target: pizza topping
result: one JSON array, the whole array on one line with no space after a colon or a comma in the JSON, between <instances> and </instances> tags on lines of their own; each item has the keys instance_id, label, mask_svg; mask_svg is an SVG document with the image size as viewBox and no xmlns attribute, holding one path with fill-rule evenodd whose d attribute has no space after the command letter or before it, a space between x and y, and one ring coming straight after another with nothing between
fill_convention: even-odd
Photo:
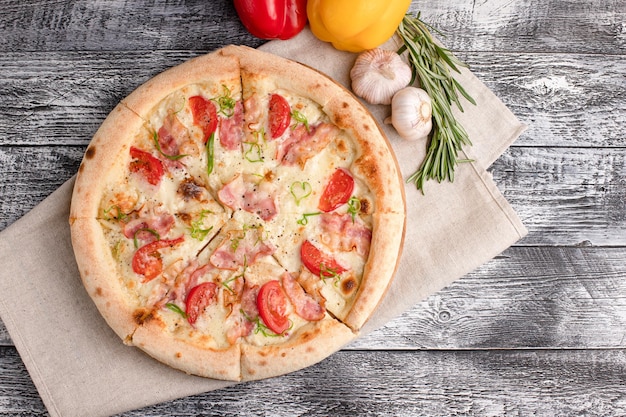
<instances>
[{"instance_id":1,"label":"pizza topping","mask_svg":"<svg viewBox=\"0 0 626 417\"><path fill-rule=\"evenodd\" d=\"M273 280L264 284L260 289L257 298L257 306L260 318L270 331L278 335L289 329L290 325L287 315L287 300L284 292L278 280Z\"/></svg>"},{"instance_id":2,"label":"pizza topping","mask_svg":"<svg viewBox=\"0 0 626 417\"><path fill-rule=\"evenodd\" d=\"M297 314L304 319L310 321L317 321L323 319L325 315L325 309L309 295L304 290L291 273L287 272L282 277L283 288L287 296L293 305L296 313Z\"/></svg>"},{"instance_id":3,"label":"pizza topping","mask_svg":"<svg viewBox=\"0 0 626 417\"><path fill-rule=\"evenodd\" d=\"M208 194L207 189L190 178L185 178L180 184L176 192L183 197L186 202L193 200L201 201L206 200Z\"/></svg>"},{"instance_id":4,"label":"pizza topping","mask_svg":"<svg viewBox=\"0 0 626 417\"><path fill-rule=\"evenodd\" d=\"M245 315L249 320L253 320L257 318L259 313L257 306L257 299L259 291L259 285L252 285L247 282L245 283L241 299L241 306L242 310Z\"/></svg>"},{"instance_id":5,"label":"pizza topping","mask_svg":"<svg viewBox=\"0 0 626 417\"><path fill-rule=\"evenodd\" d=\"M344 214L334 213L323 213L320 218L320 224L322 231L321 239L330 249L348 252L354 250L361 256L365 258L369 252L372 234L371 230L365 226L362 222L354 221L352 217L349 213Z\"/></svg>"},{"instance_id":6,"label":"pizza topping","mask_svg":"<svg viewBox=\"0 0 626 417\"><path fill-rule=\"evenodd\" d=\"M172 240L158 240L147 244L138 249L135 253L132 260L132 267L134 272L144 276L143 282L145 283L153 279L161 273L163 269L162 259L159 250L164 248L171 247L183 242L184 238L182 236Z\"/></svg>"},{"instance_id":7,"label":"pizza topping","mask_svg":"<svg viewBox=\"0 0 626 417\"><path fill-rule=\"evenodd\" d=\"M218 193L219 200L225 205L234 210L241 209L248 212L256 214L263 220L268 221L272 219L278 212L274 187L269 181L258 181L257 177L249 175L238 175L229 183L224 186Z\"/></svg>"},{"instance_id":8,"label":"pizza topping","mask_svg":"<svg viewBox=\"0 0 626 417\"><path fill-rule=\"evenodd\" d=\"M278 94L272 94L269 102L268 119L270 135L270 139L274 139L280 137L286 130L289 126L291 118L290 105L284 97Z\"/></svg>"},{"instance_id":9,"label":"pizza topping","mask_svg":"<svg viewBox=\"0 0 626 417\"><path fill-rule=\"evenodd\" d=\"M348 202L353 191L354 187L354 180L347 170L341 168L337 168L330 178L320 198L318 208L324 212L329 212Z\"/></svg>"},{"instance_id":10,"label":"pizza topping","mask_svg":"<svg viewBox=\"0 0 626 417\"><path fill-rule=\"evenodd\" d=\"M259 131L262 127L260 121L262 114L262 109L258 95L254 93L243 101L245 115L246 127L250 132Z\"/></svg>"},{"instance_id":11,"label":"pizza topping","mask_svg":"<svg viewBox=\"0 0 626 417\"><path fill-rule=\"evenodd\" d=\"M186 313L188 322L193 326L206 307L210 305L215 300L217 285L212 282L204 282L192 288L189 292L186 299Z\"/></svg>"},{"instance_id":12,"label":"pizza topping","mask_svg":"<svg viewBox=\"0 0 626 417\"><path fill-rule=\"evenodd\" d=\"M139 235L144 231L152 231L155 233L148 232L153 235L156 234L162 236L167 235L175 223L175 219L173 215L167 214L162 214L149 217L140 218L132 220L125 224L123 230L124 237L130 238L138 238L145 240L143 236Z\"/></svg>"},{"instance_id":13,"label":"pizza topping","mask_svg":"<svg viewBox=\"0 0 626 417\"><path fill-rule=\"evenodd\" d=\"M290 192L293 197L297 205L304 199L311 195L312 191L312 185L307 181L302 182L298 181L293 182L290 187Z\"/></svg>"},{"instance_id":14,"label":"pizza topping","mask_svg":"<svg viewBox=\"0 0 626 417\"><path fill-rule=\"evenodd\" d=\"M211 264L218 268L222 269L235 270L239 267L253 264L259 256L267 256L273 254L275 249L272 245L263 241L261 234L261 230L257 228L248 228L244 230L228 232L228 236L213 253L210 258Z\"/></svg>"},{"instance_id":15,"label":"pizza topping","mask_svg":"<svg viewBox=\"0 0 626 417\"><path fill-rule=\"evenodd\" d=\"M291 117L297 122L290 128L295 129L299 123L303 125L308 132L309 128L309 125L307 117L302 113L296 109L295 109L291 112Z\"/></svg>"},{"instance_id":16,"label":"pizza topping","mask_svg":"<svg viewBox=\"0 0 626 417\"><path fill-rule=\"evenodd\" d=\"M244 120L243 105L241 101L237 101L234 107L233 113L231 117L224 119L220 119L219 135L220 143L226 150L239 150L244 137L244 133L243 129L244 125Z\"/></svg>"},{"instance_id":17,"label":"pizza topping","mask_svg":"<svg viewBox=\"0 0 626 417\"><path fill-rule=\"evenodd\" d=\"M169 113L167 117L164 118L163 124L156 133L154 139L155 145L160 154L170 160L177 160L188 155L180 154L180 147L190 141L189 133L187 129L179 120L174 113Z\"/></svg>"},{"instance_id":18,"label":"pizza topping","mask_svg":"<svg viewBox=\"0 0 626 417\"><path fill-rule=\"evenodd\" d=\"M232 345L236 343L239 338L247 336L251 333L255 326L255 321L249 320L243 312L239 310L232 315L228 322L229 326L226 332L226 338L229 344Z\"/></svg>"},{"instance_id":19,"label":"pizza topping","mask_svg":"<svg viewBox=\"0 0 626 417\"><path fill-rule=\"evenodd\" d=\"M214 104L210 101L201 96L194 96L189 98L189 105L193 116L194 124L202 129L204 139L204 143L206 143L211 135L216 131L218 123L217 111Z\"/></svg>"},{"instance_id":20,"label":"pizza topping","mask_svg":"<svg viewBox=\"0 0 626 417\"><path fill-rule=\"evenodd\" d=\"M147 152L135 147L130 147L130 155L133 159L130 163L129 168L131 172L140 174L148 183L155 186L159 184L163 175L164 171L162 162L157 158Z\"/></svg>"},{"instance_id":21,"label":"pizza topping","mask_svg":"<svg viewBox=\"0 0 626 417\"><path fill-rule=\"evenodd\" d=\"M347 270L338 263L329 255L320 250L308 240L305 240L301 247L301 260L305 267L312 273L323 279L328 278L335 278Z\"/></svg>"},{"instance_id":22,"label":"pizza topping","mask_svg":"<svg viewBox=\"0 0 626 417\"><path fill-rule=\"evenodd\" d=\"M226 85L222 85L224 91L223 95L222 95L212 101L216 102L220 108L216 111L220 114L226 117L230 117L235 113L236 100L231 97L231 91Z\"/></svg>"},{"instance_id":23,"label":"pizza topping","mask_svg":"<svg viewBox=\"0 0 626 417\"><path fill-rule=\"evenodd\" d=\"M213 228L213 226L205 227L204 220L207 214L212 214L212 212L208 210L202 210L199 215L197 219L191 222L190 233L191 237L200 241L204 240Z\"/></svg>"},{"instance_id":24,"label":"pizza topping","mask_svg":"<svg viewBox=\"0 0 626 417\"><path fill-rule=\"evenodd\" d=\"M215 133L211 133L208 140L206 144L207 166L207 175L210 175L212 173L214 166L214 143Z\"/></svg>"},{"instance_id":25,"label":"pizza topping","mask_svg":"<svg viewBox=\"0 0 626 417\"><path fill-rule=\"evenodd\" d=\"M306 127L299 123L296 128L290 131L289 135L279 146L277 152L277 160L283 164L290 166L298 165L302 168L309 159L323 150L330 142L338 130L334 125L327 123L322 123L318 125Z\"/></svg>"}]
</instances>

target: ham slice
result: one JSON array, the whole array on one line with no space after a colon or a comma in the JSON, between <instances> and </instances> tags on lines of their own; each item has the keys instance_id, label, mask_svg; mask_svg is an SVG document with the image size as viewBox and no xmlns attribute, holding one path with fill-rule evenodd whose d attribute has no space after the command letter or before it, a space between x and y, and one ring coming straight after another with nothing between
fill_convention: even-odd
<instances>
[{"instance_id":1,"label":"ham slice","mask_svg":"<svg viewBox=\"0 0 626 417\"><path fill-rule=\"evenodd\" d=\"M238 175L229 183L224 186L218 193L219 200L225 205L234 210L242 209L248 212L256 214L262 219L266 221L270 220L276 215L278 211L276 203L276 192L274 186L267 181L262 180L258 183L258 178L254 176L250 176Z\"/></svg>"},{"instance_id":2,"label":"ham slice","mask_svg":"<svg viewBox=\"0 0 626 417\"><path fill-rule=\"evenodd\" d=\"M233 115L228 118L220 118L219 135L221 145L228 150L239 150L244 137L244 116L243 105L241 101L237 101L235 106Z\"/></svg>"},{"instance_id":3,"label":"ham slice","mask_svg":"<svg viewBox=\"0 0 626 417\"><path fill-rule=\"evenodd\" d=\"M228 323L229 327L226 333L227 340L232 345L241 337L247 336L251 333L255 326L255 321L259 314L257 309L256 300L259 290L259 285L250 285L247 281L244 286L241 298L241 309L233 309L233 313L229 318Z\"/></svg>"},{"instance_id":4,"label":"ham slice","mask_svg":"<svg viewBox=\"0 0 626 417\"><path fill-rule=\"evenodd\" d=\"M272 255L275 250L274 246L262 240L261 231L255 227L249 229L229 232L227 237L213 253L210 258L210 263L217 268L231 270L235 270L241 266L253 264L258 257Z\"/></svg>"},{"instance_id":5,"label":"ham slice","mask_svg":"<svg viewBox=\"0 0 626 417\"><path fill-rule=\"evenodd\" d=\"M328 213L322 213L320 216L320 223L323 233L321 237L323 243L332 249L347 252L354 250L362 257L367 257L369 250L371 241L372 233L358 218L353 219L350 214Z\"/></svg>"},{"instance_id":6,"label":"ham slice","mask_svg":"<svg viewBox=\"0 0 626 417\"><path fill-rule=\"evenodd\" d=\"M138 218L130 221L125 225L123 230L124 236L130 239L136 238L140 240L145 244L157 240L157 236L152 233L141 229L148 229L153 231L159 235L162 238L167 235L175 223L175 217L170 214L163 214L153 216Z\"/></svg>"},{"instance_id":7,"label":"ham slice","mask_svg":"<svg viewBox=\"0 0 626 417\"><path fill-rule=\"evenodd\" d=\"M324 149L338 132L338 128L332 124L322 123L315 126L310 126L308 128L301 124L291 131L289 136L280 144L277 150L276 158L280 163L290 166L299 165L302 169L309 159Z\"/></svg>"},{"instance_id":8,"label":"ham slice","mask_svg":"<svg viewBox=\"0 0 626 417\"><path fill-rule=\"evenodd\" d=\"M325 317L325 309L309 295L305 291L295 279L291 273L287 272L282 275L282 282L283 288L295 309L296 314L308 321L318 321Z\"/></svg>"}]
</instances>

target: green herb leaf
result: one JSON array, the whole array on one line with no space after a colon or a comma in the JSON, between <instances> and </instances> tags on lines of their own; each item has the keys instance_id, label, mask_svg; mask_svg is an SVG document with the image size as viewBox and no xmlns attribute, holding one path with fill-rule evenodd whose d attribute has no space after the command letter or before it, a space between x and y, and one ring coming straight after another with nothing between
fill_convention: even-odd
<instances>
[{"instance_id":1,"label":"green herb leaf","mask_svg":"<svg viewBox=\"0 0 626 417\"><path fill-rule=\"evenodd\" d=\"M208 140L206 145L207 163L207 173L209 176L213 172L214 166L214 146L215 132L212 132Z\"/></svg>"},{"instance_id":2,"label":"green herb leaf","mask_svg":"<svg viewBox=\"0 0 626 417\"><path fill-rule=\"evenodd\" d=\"M231 117L234 113L234 108L237 102L231 97L231 93L229 89L226 85L222 85L224 91L223 95L211 100L217 103L219 108L217 112L227 117Z\"/></svg>"},{"instance_id":3,"label":"green herb leaf","mask_svg":"<svg viewBox=\"0 0 626 417\"><path fill-rule=\"evenodd\" d=\"M153 136L153 141L157 150L159 153L161 155L168 159L173 160L178 160L186 156L188 156L187 154L173 155L169 155L164 153L161 148L160 144L158 140L158 135L156 131L154 131Z\"/></svg>"},{"instance_id":4,"label":"green herb leaf","mask_svg":"<svg viewBox=\"0 0 626 417\"><path fill-rule=\"evenodd\" d=\"M170 310L182 316L183 318L187 318L187 316L186 312L182 310L179 306L173 303L166 303L165 306Z\"/></svg>"},{"instance_id":5,"label":"green herb leaf","mask_svg":"<svg viewBox=\"0 0 626 417\"><path fill-rule=\"evenodd\" d=\"M136 231L135 232L133 236L133 240L135 248L139 248L138 235L139 233L144 232L148 232L154 236L155 236L157 240L160 240L160 236L158 232L152 229L148 228L141 228Z\"/></svg>"},{"instance_id":6,"label":"green herb leaf","mask_svg":"<svg viewBox=\"0 0 626 417\"><path fill-rule=\"evenodd\" d=\"M309 125L308 120L304 114L303 114L299 111L295 109L291 111L291 116L297 123L290 128L295 129L297 126L298 122L299 123L304 125L308 133L309 129Z\"/></svg>"},{"instance_id":7,"label":"green herb leaf","mask_svg":"<svg viewBox=\"0 0 626 417\"><path fill-rule=\"evenodd\" d=\"M349 199L347 212L351 215L353 224L355 222L355 218L358 213L360 212L361 208L361 200L354 196Z\"/></svg>"},{"instance_id":8,"label":"green herb leaf","mask_svg":"<svg viewBox=\"0 0 626 417\"><path fill-rule=\"evenodd\" d=\"M290 187L290 192L294 198L297 205L304 199L311 195L312 191L312 187L310 183L306 181L302 182L298 181L293 182Z\"/></svg>"},{"instance_id":9,"label":"green herb leaf","mask_svg":"<svg viewBox=\"0 0 626 417\"><path fill-rule=\"evenodd\" d=\"M413 70L419 79L420 85L429 95L432 101L433 123L433 129L426 156L419 169L406 180L415 184L417 188L423 192L424 182L433 179L439 182L444 180L453 181L456 165L466 160L458 160L458 154L464 145L472 145L468 134L455 118L452 111L452 105L463 111L459 96L463 96L468 102L475 105L475 101L453 76L452 72L461 73L459 68L468 66L462 62L449 50L439 45L431 33L432 27L423 22L419 13L414 16L407 14L397 29L397 33L403 42L403 46L399 49L397 53L407 53L408 60Z\"/></svg>"},{"instance_id":10,"label":"green herb leaf","mask_svg":"<svg viewBox=\"0 0 626 417\"><path fill-rule=\"evenodd\" d=\"M303 217L298 220L297 219L297 223L304 226L308 224L308 217L309 217L322 214L320 213L322 212L316 212L312 213L305 213L301 216Z\"/></svg>"},{"instance_id":11,"label":"green herb leaf","mask_svg":"<svg viewBox=\"0 0 626 417\"><path fill-rule=\"evenodd\" d=\"M127 216L126 214L122 212L121 208L117 205L113 205L107 209L103 209L104 219L107 220L124 220Z\"/></svg>"},{"instance_id":12,"label":"green herb leaf","mask_svg":"<svg viewBox=\"0 0 626 417\"><path fill-rule=\"evenodd\" d=\"M191 237L200 241L204 240L208 234L213 228L211 225L208 229L203 229L204 225L203 221L207 214L212 214L211 210L201 210L199 218L191 223L190 233Z\"/></svg>"}]
</instances>

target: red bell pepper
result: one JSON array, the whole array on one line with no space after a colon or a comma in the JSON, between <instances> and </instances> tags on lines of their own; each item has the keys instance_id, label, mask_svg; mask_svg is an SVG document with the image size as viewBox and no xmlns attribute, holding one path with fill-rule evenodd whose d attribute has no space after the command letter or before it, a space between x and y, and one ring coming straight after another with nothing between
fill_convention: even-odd
<instances>
[{"instance_id":1,"label":"red bell pepper","mask_svg":"<svg viewBox=\"0 0 626 417\"><path fill-rule=\"evenodd\" d=\"M239 17L243 24L250 33L255 36L262 39L289 39L295 36L303 29L307 22L307 0L234 0L234 5Z\"/></svg>"}]
</instances>

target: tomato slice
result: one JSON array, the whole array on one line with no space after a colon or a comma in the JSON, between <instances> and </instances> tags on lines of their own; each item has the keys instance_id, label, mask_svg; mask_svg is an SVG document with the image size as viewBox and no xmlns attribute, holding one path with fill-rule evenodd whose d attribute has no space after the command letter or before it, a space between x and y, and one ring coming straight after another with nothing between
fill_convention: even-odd
<instances>
[{"instance_id":1,"label":"tomato slice","mask_svg":"<svg viewBox=\"0 0 626 417\"><path fill-rule=\"evenodd\" d=\"M149 243L143 246L136 251L132 260L132 267L134 272L144 276L143 282L145 283L153 279L162 272L162 259L158 250L176 245L182 242L185 238L181 237L171 240L160 240Z\"/></svg>"},{"instance_id":2,"label":"tomato slice","mask_svg":"<svg viewBox=\"0 0 626 417\"><path fill-rule=\"evenodd\" d=\"M193 325L206 307L211 304L211 302L215 300L217 285L212 282L204 282L192 288L189 292L186 299L186 313L188 322Z\"/></svg>"},{"instance_id":3,"label":"tomato slice","mask_svg":"<svg viewBox=\"0 0 626 417\"><path fill-rule=\"evenodd\" d=\"M139 173L141 175L152 185L158 185L163 175L164 171L162 162L157 158L145 151L139 149L135 147L130 147L130 154L133 159L130 164L129 168L131 172Z\"/></svg>"},{"instance_id":4,"label":"tomato slice","mask_svg":"<svg viewBox=\"0 0 626 417\"><path fill-rule=\"evenodd\" d=\"M289 328L289 321L286 314L287 302L285 294L278 280L273 280L266 283L261 287L257 296L257 307L260 316L266 326L273 332L277 334L281 334Z\"/></svg>"},{"instance_id":5,"label":"tomato slice","mask_svg":"<svg viewBox=\"0 0 626 417\"><path fill-rule=\"evenodd\" d=\"M268 120L269 124L270 136L273 139L282 135L290 124L291 116L290 105L284 97L278 94L272 94L269 103Z\"/></svg>"},{"instance_id":6,"label":"tomato slice","mask_svg":"<svg viewBox=\"0 0 626 417\"><path fill-rule=\"evenodd\" d=\"M324 212L329 212L348 202L352 194L354 187L354 180L348 171L339 167L331 176L320 198L318 206L319 209Z\"/></svg>"},{"instance_id":7,"label":"tomato slice","mask_svg":"<svg viewBox=\"0 0 626 417\"><path fill-rule=\"evenodd\" d=\"M189 98L189 104L193 117L193 122L202 129L204 138L205 145L211 134L216 131L218 122L217 110L213 102L201 96L193 96Z\"/></svg>"},{"instance_id":8,"label":"tomato slice","mask_svg":"<svg viewBox=\"0 0 626 417\"><path fill-rule=\"evenodd\" d=\"M347 271L329 255L321 251L309 241L307 240L303 242L301 249L301 260L306 268L312 273L323 278L330 278Z\"/></svg>"}]
</instances>

